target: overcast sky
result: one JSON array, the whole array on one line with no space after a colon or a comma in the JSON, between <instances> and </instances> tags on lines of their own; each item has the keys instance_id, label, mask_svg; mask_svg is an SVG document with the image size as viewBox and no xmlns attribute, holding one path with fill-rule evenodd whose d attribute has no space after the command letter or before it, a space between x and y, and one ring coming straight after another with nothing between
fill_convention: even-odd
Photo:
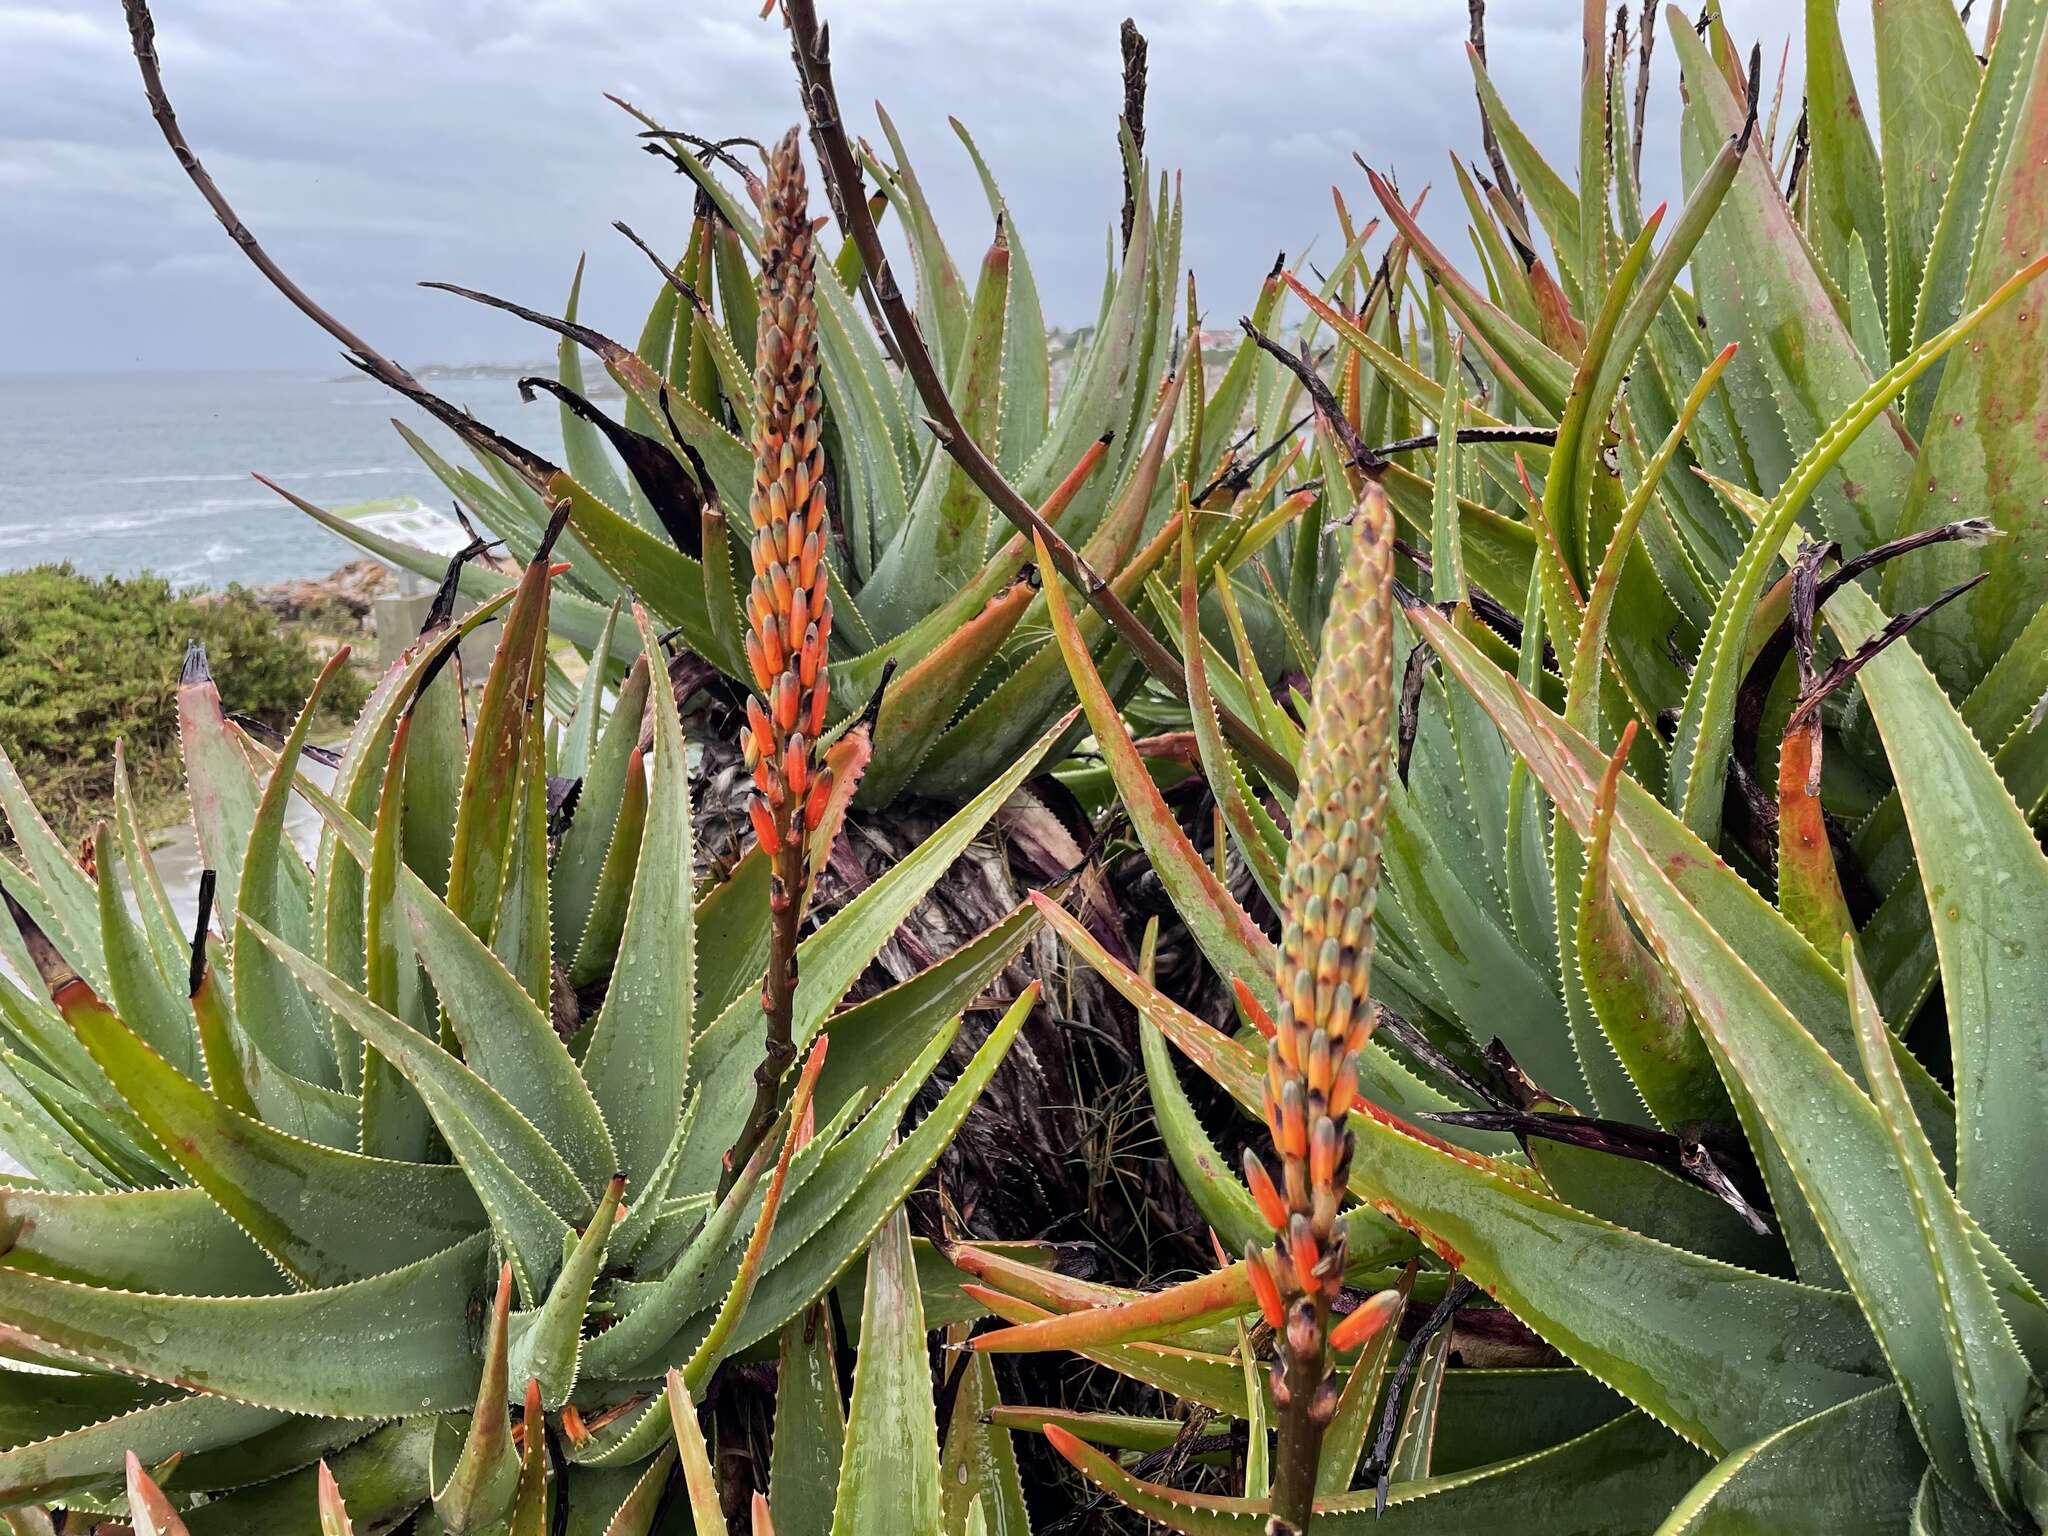
<instances>
[{"instance_id":1,"label":"overcast sky","mask_svg":"<svg viewBox=\"0 0 2048 1536\"><path fill-rule=\"evenodd\" d=\"M608 226L622 217L665 248L680 242L691 205L683 182L635 146L632 123L602 97L611 90L672 123L710 134L774 135L797 115L784 32L745 0L156 0L165 81L192 143L272 254L327 306L402 361L522 360L544 354L547 343L515 320L414 286L423 277L453 280L557 311L579 252L590 252L584 317L630 340L650 295L649 269ZM823 0L848 115L876 138L868 101L887 103L962 264L976 259L988 235L986 205L946 117L964 119L1005 185L1055 324L1092 319L1121 185L1112 142L1120 92L1117 22L1129 9L1151 41L1149 146L1156 165L1184 172L1187 258L1212 324L1231 322L1278 251L1334 250L1333 181L1357 212L1372 205L1353 150L1413 188L1434 181L1429 225L1462 252L1464 219L1446 153L1479 153L1459 0ZM233 248L176 167L146 112L117 0L0 0L0 370L149 367L325 367L335 346L273 294ZM1570 175L1579 56L1577 0L1493 0L1489 31L1494 76L1525 127ZM1676 191L1674 58L1660 37L1645 171L1650 202ZM1783 0L1725 0L1737 37L1764 41L1768 80L1798 9ZM1844 23L1871 102L1866 0L1844 0ZM1784 119L1797 116L1797 51Z\"/></svg>"}]
</instances>

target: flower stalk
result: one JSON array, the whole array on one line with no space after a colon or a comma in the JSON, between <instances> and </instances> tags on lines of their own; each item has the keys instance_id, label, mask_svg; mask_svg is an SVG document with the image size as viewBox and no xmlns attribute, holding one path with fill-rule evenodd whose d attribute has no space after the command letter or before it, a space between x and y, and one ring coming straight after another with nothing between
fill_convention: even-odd
<instances>
[{"instance_id":1,"label":"flower stalk","mask_svg":"<svg viewBox=\"0 0 2048 1536\"><path fill-rule=\"evenodd\" d=\"M1346 1117L1357 1099L1357 1059L1376 1022L1368 993L1380 840L1393 735L1392 598L1393 520L1382 488L1369 481L1355 511L1352 543L1334 594L1316 672L1282 895L1282 931L1277 974L1279 1005L1268 1047L1263 1109L1277 1157L1277 1179L1255 1152L1246 1152L1246 1179L1276 1239L1250 1256L1253 1287L1278 1343L1271 1376L1279 1429L1270 1532L1302 1532L1310 1521L1322 1438L1339 1401L1330 1363L1334 1349L1357 1346L1387 1319L1386 1308L1367 1303L1331 1336L1331 1312L1346 1266L1346 1237L1338 1218L1354 1146Z\"/></svg>"},{"instance_id":2,"label":"flower stalk","mask_svg":"<svg viewBox=\"0 0 2048 1536\"><path fill-rule=\"evenodd\" d=\"M767 1039L749 1121L727 1160L727 1180L747 1161L773 1121L780 1083L795 1055L792 1026L798 936L810 872L810 832L821 820L832 794L833 773L818 745L828 706L826 658L833 616L827 585L822 391L817 346L815 237L796 128L771 149L759 201L764 226L755 387L754 474L750 503L753 579L746 601L745 651L754 687L741 737L745 763L754 780L747 808L759 846L771 862L771 949L762 995Z\"/></svg>"}]
</instances>

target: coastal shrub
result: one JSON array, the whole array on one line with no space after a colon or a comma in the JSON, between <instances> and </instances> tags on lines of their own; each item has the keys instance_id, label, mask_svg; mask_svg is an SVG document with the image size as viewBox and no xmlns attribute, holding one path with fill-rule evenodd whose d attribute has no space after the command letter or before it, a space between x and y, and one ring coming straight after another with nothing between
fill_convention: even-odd
<instances>
[{"instance_id":1,"label":"coastal shrub","mask_svg":"<svg viewBox=\"0 0 2048 1536\"><path fill-rule=\"evenodd\" d=\"M285 628L241 588L203 598L176 592L161 576L87 577L66 564L0 573L0 739L57 832L71 840L83 834L112 800L112 749L125 739L131 776L146 810L177 784L175 689L188 641L204 644L227 707L274 725L289 726L320 668L320 657L297 630ZM346 672L328 689L337 717L346 718L361 704L365 684Z\"/></svg>"}]
</instances>

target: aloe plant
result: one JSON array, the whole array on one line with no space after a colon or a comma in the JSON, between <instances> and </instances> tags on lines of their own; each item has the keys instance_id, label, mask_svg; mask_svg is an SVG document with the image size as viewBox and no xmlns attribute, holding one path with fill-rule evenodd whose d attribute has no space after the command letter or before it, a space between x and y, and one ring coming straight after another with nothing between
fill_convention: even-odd
<instances>
[{"instance_id":1,"label":"aloe plant","mask_svg":"<svg viewBox=\"0 0 2048 1536\"><path fill-rule=\"evenodd\" d=\"M1537 227L1500 180L1464 175L1485 281L1460 276L1387 181L1372 180L1421 300L1405 341L1380 296L1289 286L1334 335L1333 384L1272 348L1276 398L1308 397L1337 495L1379 485L1400 517L1409 607L1395 627L1405 680L1373 926L1377 1033L1361 1058L1345 1227L1354 1254L1396 1227L1420 1246L1421 1281L1459 1279L1585 1373L1530 1378L1508 1414L1547 1426L1536 1445L1500 1423L1430 1438L1464 1371L1441 1368L1441 1332L1410 1352L1416 1388L1385 1402L1367 1490L1354 1493L1358 1439L1324 1456L1314 1527L1437 1530L2034 1530L2048 1513L2037 1466L2044 1252L2026 1177L2046 1089L2024 1009L2048 960L2037 703L2048 689L2037 517L2047 479L2006 399L2048 372L2040 335L2039 162L2048 149L2047 7L2006 7L1980 65L1944 6L1880 10L1879 156L1849 99L1831 5L1809 6L1807 133L1775 133L1721 23L1666 17L1684 75L1687 200L1643 214L1630 154L1624 43L1588 8L1580 191L1541 162L1479 68L1480 97ZM1280 788L1229 749L1201 703L1228 698L1292 756L1309 750L1252 646L1230 661L1204 638L1194 583L1180 597L1195 747L1233 857L1276 909L1303 829L1282 826ZM1131 735L1070 652L1096 737L1154 867L1251 1024L1273 1010L1274 943L1169 815ZM987 1348L1064 1347L1161 1374L1135 1350L1215 1351L1214 1327L1257 1307L1255 1271L1241 1260L1174 1292L1072 1298ZM1194 1497L1118 1464L1107 1433L1046 1418L1045 1433L1102 1487L1177 1531L1262 1530L1279 1491ZM1052 910L1068 942L1252 1117L1266 1109L1256 1050L1205 1025ZM1263 1239L1263 1190L1237 1183L1158 1049L1149 1060L1166 1140L1218 1231L1240 1253ZM1329 563L1298 542L1294 569L1258 583L1306 672ZM1223 1406L1261 1437L1283 1405L1240 1391ZM1585 1382L1613 1394L1594 1424L1568 1411ZM1905 86L1905 60L1923 56L1936 82Z\"/></svg>"},{"instance_id":2,"label":"aloe plant","mask_svg":"<svg viewBox=\"0 0 2048 1536\"><path fill-rule=\"evenodd\" d=\"M821 913L916 846L929 828L980 793L1073 706L1071 683L1047 634L1027 529L1051 532L1053 559L1089 573L1083 629L1119 695L1129 696L1168 650L1129 611L1174 544L1158 535L1184 483L1212 480L1252 390L1249 350L1209 389L1198 344L1175 344L1198 320L1179 260L1183 212L1177 189L1127 141L1128 237L1111 240L1101 312L1056 370L1026 237L966 128L953 126L988 195L979 263L937 228L904 132L880 110L872 143L844 137L839 158L860 186L817 188L839 216L815 233L817 379L825 475L820 565L833 616L825 657L827 732L872 711L871 748L838 869L822 871ZM625 103L621 125L680 172L681 254L648 246L656 288L639 336L615 340L586 325L580 265L561 313L456 289L543 327L560 343L555 370L520 387L559 409L560 454L523 447L516 415L491 428L448 403L302 293L252 241L260 266L372 375L455 431L474 462L400 429L470 522L525 560L564 501L570 520L553 546L565 570L549 614L555 639L593 657L610 607L630 592L675 645L686 720L699 740L700 857L715 870L749 846L751 781L731 723L756 688L747 654L753 435L761 428L753 381L771 235L757 202L762 170L751 148L702 142ZM1066 1147L1095 1130L1064 1085L1097 1069L1073 1043L1106 1030L1103 989L1060 985L1058 947L1039 943L1005 986L1037 973L1055 985L973 1133L1008 1169L955 1166L956 1184L996 1231L1037 1218L1042 1203L1080 1210L1096 1195ZM998 920L1028 886L1061 876L1084 856L1062 794L1031 791L1006 810L993 855L947 875L884 962L894 971ZM292 505L384 561L435 579L442 559L365 529L282 484ZM888 263L864 255L856 220L892 222L911 248L900 333L878 302ZM141 0L130 0L147 87L183 164L199 166L162 93ZM503 590L508 571L477 560L458 579L466 602ZM616 683L637 643L628 625L602 661ZM1264 481L1241 498L1245 525L1282 498ZM199 190L247 232L201 169ZM1048 768L1064 760L1070 738L1048 751Z\"/></svg>"},{"instance_id":3,"label":"aloe plant","mask_svg":"<svg viewBox=\"0 0 2048 1536\"><path fill-rule=\"evenodd\" d=\"M746 1086L766 1054L769 1025L756 989L772 950L770 847L757 848L715 886L694 888L688 750L671 688L650 684L659 642L637 608L640 654L615 692L592 665L566 721L547 707L556 519L516 586L453 622L446 603L376 688L322 788L304 774L316 697L274 751L238 732L195 651L178 697L194 828L208 872L189 944L124 795L83 865L51 834L0 757L0 801L24 861L0 860L10 968L40 988L1 977L6 1152L27 1175L0 1192L11 1240L0 1280L11 1357L53 1372L18 1376L0 1500L111 1509L129 1453L142 1457L194 1529L244 1530L260 1510L265 1529L313 1528L312 1463L330 1454L359 1520L380 1523L428 1500L448 1531L526 1530L535 1497L615 1510L620 1478L664 1443L663 1373L700 1391L723 1359L773 1337L837 1283L935 1160L1004 1056L1037 995L1028 988L917 1127L898 1135L906 1110L952 1042L962 1009L1032 934L1026 907L903 986L834 1012L882 943L1051 746L1058 724L921 847L808 935L787 962L789 1046L808 1058L792 1089L776 1074L766 1134L752 1134ZM521 1470L507 1430L508 1405L524 1402L528 1452L552 1434L566 1463L556 1494ZM503 629L473 704L462 702L458 643L491 619ZM310 867L282 831L294 792L315 804L324 822ZM822 859L853 785L789 827ZM865 723L841 740L859 758Z\"/></svg>"}]
</instances>

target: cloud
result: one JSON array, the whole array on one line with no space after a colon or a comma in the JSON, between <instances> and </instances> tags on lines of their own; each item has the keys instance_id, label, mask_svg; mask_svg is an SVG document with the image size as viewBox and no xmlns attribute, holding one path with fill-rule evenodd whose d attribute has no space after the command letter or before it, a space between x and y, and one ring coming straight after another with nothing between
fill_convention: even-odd
<instances>
[{"instance_id":1,"label":"cloud","mask_svg":"<svg viewBox=\"0 0 2048 1536\"><path fill-rule=\"evenodd\" d=\"M708 133L770 137L797 116L784 34L748 0L404 0L156 0L165 78L188 134L240 211L287 270L368 336L407 360L540 356L545 340L510 319L413 286L421 278L447 278L545 306L558 305L580 252L590 251L585 316L615 334L633 335L651 291L650 273L608 226L621 217L661 244L680 242L691 200L602 93L622 94L665 121ZM303 366L331 360L334 347L244 270L156 135L111 0L0 2L0 326L11 337L0 366ZM1149 147L1157 165L1182 171L1187 213L1184 254L1216 314L1245 305L1276 251L1330 247L1332 184L1360 211L1371 203L1352 151L1414 186L1437 181L1427 218L1436 238L1462 250L1464 222L1445 155L1476 156L1479 136L1457 0L1128 0L1151 45ZM885 100L963 267L981 250L989 218L980 185L946 118L964 119L1002 181L1055 321L1086 321L1097 304L1105 238L1122 202L1114 135L1119 95L1116 10L1092 0L845 0L827 4L842 94L857 125L881 143L868 101ZM1572 0L1499 0L1492 19L1493 70L1528 133L1563 165L1574 155L1579 6ZM1662 48L1646 175L1652 200L1676 191L1671 53ZM1737 35L1763 34L1772 63L1789 21L1774 0L1726 0Z\"/></svg>"}]
</instances>

